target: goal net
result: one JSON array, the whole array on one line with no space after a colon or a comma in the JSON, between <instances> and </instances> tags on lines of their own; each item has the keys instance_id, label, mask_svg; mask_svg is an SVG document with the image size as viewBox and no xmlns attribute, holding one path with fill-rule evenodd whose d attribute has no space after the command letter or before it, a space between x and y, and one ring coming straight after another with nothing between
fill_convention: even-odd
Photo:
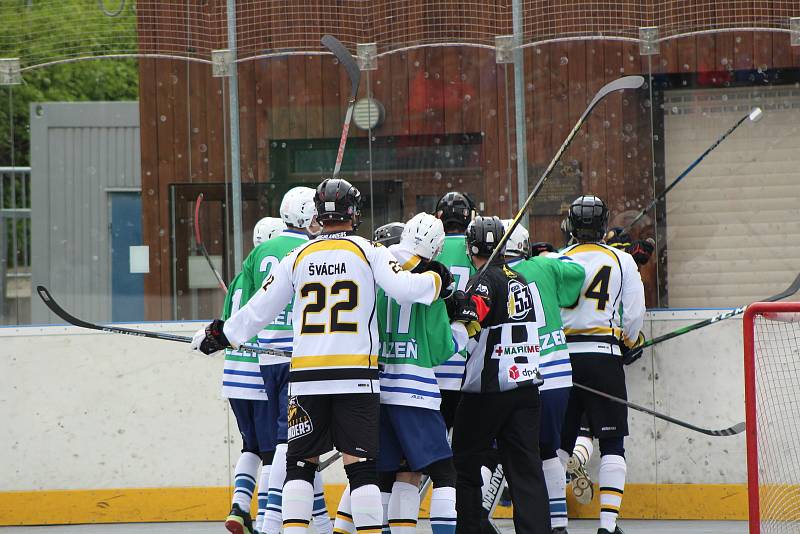
<instances>
[{"instance_id":1,"label":"goal net","mask_svg":"<svg viewBox=\"0 0 800 534\"><path fill-rule=\"evenodd\" d=\"M745 382L747 422L747 453L750 533L800 533L800 302L776 303L757 303L748 307L744 318Z\"/></svg>"}]
</instances>

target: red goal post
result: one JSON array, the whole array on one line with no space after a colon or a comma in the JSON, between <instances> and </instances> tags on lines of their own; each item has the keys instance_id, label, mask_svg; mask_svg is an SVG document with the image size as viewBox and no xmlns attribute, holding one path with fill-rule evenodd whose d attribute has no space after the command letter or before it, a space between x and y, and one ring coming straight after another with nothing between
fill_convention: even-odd
<instances>
[{"instance_id":1,"label":"red goal post","mask_svg":"<svg viewBox=\"0 0 800 534\"><path fill-rule=\"evenodd\" d=\"M800 532L800 302L758 302L747 307L743 322L748 491L750 534Z\"/></svg>"}]
</instances>

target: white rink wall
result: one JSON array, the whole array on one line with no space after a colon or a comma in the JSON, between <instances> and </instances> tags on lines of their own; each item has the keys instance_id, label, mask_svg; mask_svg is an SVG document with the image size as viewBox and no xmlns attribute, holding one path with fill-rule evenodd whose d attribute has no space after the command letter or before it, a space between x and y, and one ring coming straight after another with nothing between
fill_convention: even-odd
<instances>
[{"instance_id":1,"label":"white rink wall","mask_svg":"<svg viewBox=\"0 0 800 534\"><path fill-rule=\"evenodd\" d=\"M233 415L220 395L222 360L189 352L188 345L91 331L71 327L49 326L0 329L0 417L4 429L0 441L4 456L0 466L0 491L124 488L201 487L229 485L230 467L237 459L241 445ZM721 429L744 419L741 319L734 318L661 344L628 369L629 399L660 411L707 428ZM711 438L632 411L631 436L626 442L630 483L740 484L746 481L744 436ZM694 311L661 311L649 313L644 330L648 338L720 313L712 310ZM190 335L203 323L168 323L130 326ZM327 483L346 483L339 464L325 472Z\"/></svg>"}]
</instances>

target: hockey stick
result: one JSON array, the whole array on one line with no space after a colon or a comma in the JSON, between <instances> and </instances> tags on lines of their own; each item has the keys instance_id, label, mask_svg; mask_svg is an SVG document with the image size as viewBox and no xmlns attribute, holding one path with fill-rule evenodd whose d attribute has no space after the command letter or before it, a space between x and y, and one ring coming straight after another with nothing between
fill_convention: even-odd
<instances>
[{"instance_id":1,"label":"hockey stick","mask_svg":"<svg viewBox=\"0 0 800 534\"><path fill-rule=\"evenodd\" d=\"M573 127L527 198L510 224L506 229L501 239L486 262L481 268L474 279L476 281L480 280L495 258L499 255L533 200L537 196L544 184L550 176L556 165L575 137L581 127L586 121L589 115L600 101L613 92L628 89L636 89L644 85L644 78L640 76L626 76L611 82L602 87L595 95L586 109ZM472 287L468 286L467 292Z\"/></svg>"},{"instance_id":2,"label":"hockey stick","mask_svg":"<svg viewBox=\"0 0 800 534\"><path fill-rule=\"evenodd\" d=\"M506 481L502 465L498 464L495 470L493 471L489 481L486 493L482 497L482 506L488 515L488 522L490 526L496 534L501 534L501 530L495 523L493 517L502 495L503 488Z\"/></svg>"},{"instance_id":3,"label":"hockey stick","mask_svg":"<svg viewBox=\"0 0 800 534\"><path fill-rule=\"evenodd\" d=\"M752 122L756 122L761 119L763 113L760 107L755 107L747 114L741 118L723 134L695 160L668 186L642 210L638 214L635 218L622 229L621 233L626 233L649 211L661 200L665 197L668 192L673 188L687 175L712 151L746 120L748 119Z\"/></svg>"},{"instance_id":4,"label":"hockey stick","mask_svg":"<svg viewBox=\"0 0 800 534\"><path fill-rule=\"evenodd\" d=\"M196 200L194 218L194 228L197 247L203 255L219 284L221 289L227 293L227 287L222 277L216 269L202 240L199 221L199 213L200 207L203 197L203 193L200 193Z\"/></svg>"},{"instance_id":5,"label":"hockey stick","mask_svg":"<svg viewBox=\"0 0 800 534\"><path fill-rule=\"evenodd\" d=\"M50 310L63 320L72 325L83 328L111 333L128 335L170 341L185 343L191 343L193 338L189 337L176 335L167 333L100 325L88 322L73 316L66 311L56 302L47 288L40 285L36 289L41 299ZM256 346L246 345L242 345L236 350L257 353L268 354L274 356L290 358L291 356L285 352Z\"/></svg>"},{"instance_id":6,"label":"hockey stick","mask_svg":"<svg viewBox=\"0 0 800 534\"><path fill-rule=\"evenodd\" d=\"M331 35L324 35L321 40L322 45L326 47L338 60L341 65L345 68L351 83L351 90L339 145L334 169L332 174L332 178L336 178L340 172L346 143L360 81L360 69L355 59L339 40Z\"/></svg>"},{"instance_id":7,"label":"hockey stick","mask_svg":"<svg viewBox=\"0 0 800 534\"><path fill-rule=\"evenodd\" d=\"M340 458L342 457L342 452L336 451L333 455L328 458L320 463L317 468L317 471L320 472L324 470L331 465Z\"/></svg>"},{"instance_id":8,"label":"hockey stick","mask_svg":"<svg viewBox=\"0 0 800 534\"><path fill-rule=\"evenodd\" d=\"M677 329L661 336L645 341L640 348L645 348L679 336L729 318L744 313L749 304L741 307L721 313L711 318L683 327ZM800 273L788 288L778 294L762 299L761 302L775 302L794 295L800 288Z\"/></svg>"},{"instance_id":9,"label":"hockey stick","mask_svg":"<svg viewBox=\"0 0 800 534\"><path fill-rule=\"evenodd\" d=\"M713 430L705 429L660 413L645 407L586 386L573 382L573 386L578 388L627 406L635 410L643 412L658 418L688 429L710 436L730 436L738 434L745 430L745 422L740 422L730 427L720 430Z\"/></svg>"}]
</instances>

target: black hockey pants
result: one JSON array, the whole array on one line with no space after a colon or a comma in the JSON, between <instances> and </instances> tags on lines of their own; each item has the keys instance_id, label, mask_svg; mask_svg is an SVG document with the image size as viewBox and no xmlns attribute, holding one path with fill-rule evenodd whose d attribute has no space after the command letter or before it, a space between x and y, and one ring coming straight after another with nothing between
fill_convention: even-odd
<instances>
[{"instance_id":1,"label":"black hockey pants","mask_svg":"<svg viewBox=\"0 0 800 534\"><path fill-rule=\"evenodd\" d=\"M458 476L457 481L456 503L458 516L457 534L480 534L482 501L480 469L495 439L514 504L514 525L516 534L550 534L549 504L538 446L540 409L538 390L534 388L524 388L506 392L477 394L463 393L456 414L453 433L453 453Z\"/></svg>"}]
</instances>

